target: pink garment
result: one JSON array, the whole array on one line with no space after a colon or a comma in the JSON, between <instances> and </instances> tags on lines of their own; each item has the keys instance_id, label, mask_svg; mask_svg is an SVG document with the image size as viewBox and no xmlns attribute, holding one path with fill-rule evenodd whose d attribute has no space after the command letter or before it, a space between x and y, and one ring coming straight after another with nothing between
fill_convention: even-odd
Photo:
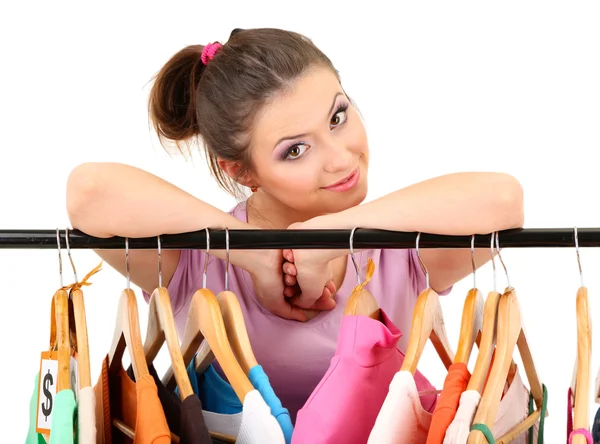
<instances>
[{"instance_id":1,"label":"pink garment","mask_svg":"<svg viewBox=\"0 0 600 444\"><path fill-rule=\"evenodd\" d=\"M272 387L294 420L297 412L304 404L324 375L335 352L345 303L356 284L356 274L349 255L348 264L344 280L336 295L337 305L335 309L323 313L304 323L280 318L264 309L255 295L250 275L240 267L230 266L229 275L229 289L238 296L255 356L269 377ZM390 250L366 250L355 255L361 267L361 275L364 279L368 256L375 262L375 273L366 288L372 292L381 307L389 316L392 322L402 330L409 332L414 305L419 292L426 287L425 276L420 266L415 250L402 249ZM202 272L205 254L202 250L182 250L178 266L168 286L179 335L182 336L192 295L202 284ZM224 261L211 256L207 273L207 287L216 294L224 289L225 266ZM231 214L240 220L247 222L245 201L233 208ZM401 351L407 348L408 335L399 339L398 345ZM215 361L215 367L223 377L221 369ZM144 296L148 302L150 296L144 292ZM440 295L449 293L449 288Z\"/></svg>"},{"instance_id":2,"label":"pink garment","mask_svg":"<svg viewBox=\"0 0 600 444\"><path fill-rule=\"evenodd\" d=\"M593 444L593 439L590 433L590 431L584 428L573 430L573 394L572 389L570 386L568 390L567 411L567 443L571 444L572 440L575 435L584 435L588 444Z\"/></svg>"},{"instance_id":3,"label":"pink garment","mask_svg":"<svg viewBox=\"0 0 600 444\"><path fill-rule=\"evenodd\" d=\"M398 340L402 335L382 310L382 322L363 316L345 316L342 321L336 353L327 372L304 406L298 413L291 444L364 444L368 439L382 405L390 389L390 383L401 366L405 356L397 347ZM419 389L435 391L434 387L417 371L415 378ZM422 397L422 403L428 411L433 411L437 400L437 394Z\"/></svg>"},{"instance_id":4,"label":"pink garment","mask_svg":"<svg viewBox=\"0 0 600 444\"><path fill-rule=\"evenodd\" d=\"M398 371L393 378L389 388L389 392L377 417L376 422L368 438L368 444L425 444L427 439L432 420L432 413L424 409L422 405L424 397L419 398L416 382L418 375L413 376L409 371Z\"/></svg>"},{"instance_id":5,"label":"pink garment","mask_svg":"<svg viewBox=\"0 0 600 444\"><path fill-rule=\"evenodd\" d=\"M517 371L511 384L500 402L496 418L492 430L493 438L498 439L524 420L529 416L529 391L523 383L519 372ZM465 444L467 440L472 422L482 396L476 390L466 390L461 396L460 403L454 419L448 428L444 440L444 444ZM528 432L524 432L513 440L513 444L527 444ZM538 437L539 419L534 425L533 442L537 442Z\"/></svg>"},{"instance_id":6,"label":"pink garment","mask_svg":"<svg viewBox=\"0 0 600 444\"><path fill-rule=\"evenodd\" d=\"M587 444L593 444L593 439L589 431L590 430L588 430L584 428L580 428L580 429L573 430L569 435L568 444L572 444L572 440L575 435L583 435L586 439Z\"/></svg>"}]
</instances>

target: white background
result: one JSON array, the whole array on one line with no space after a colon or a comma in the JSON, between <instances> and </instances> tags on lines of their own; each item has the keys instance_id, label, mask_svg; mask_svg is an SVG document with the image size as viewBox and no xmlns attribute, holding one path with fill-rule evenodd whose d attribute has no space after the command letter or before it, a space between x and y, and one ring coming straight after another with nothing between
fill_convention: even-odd
<instances>
[{"instance_id":1,"label":"white background","mask_svg":"<svg viewBox=\"0 0 600 444\"><path fill-rule=\"evenodd\" d=\"M0 18L0 124L2 141L0 153L0 230L69 227L65 206L65 183L69 171L83 161L115 161L133 164L157 174L226 211L235 202L216 187L200 157L193 163L167 156L150 133L146 104L150 79L174 52L189 44L225 41L233 27L278 27L302 32L314 40L340 70L344 87L360 107L366 121L372 153L369 200L422 179L457 171L503 171L515 175L525 187L526 228L600 226L597 155L600 144L600 4L593 2L505 2L493 4L478 2L413 2L392 7L374 1L354 7L345 2L255 2L169 2L133 7L124 2L109 2L95 7L74 3L41 2L4 6ZM506 249L503 256L520 299L535 362L550 395L546 442L564 442L566 396L576 351L575 295L580 282L574 248L554 249ZM28 406L41 351L47 347L51 297L59 282L56 250L0 250L0 277L3 284L1 334L2 340L2 436L5 443L23 440L28 424ZM107 265L85 291L93 381L97 380L102 360L110 347L118 297L126 281ZM588 248L580 252L593 315L600 310L600 250ZM456 345L463 300L473 281L468 277L442 301L449 335ZM422 362L423 371L439 386L445 374L430 349ZM80 277L99 262L93 251L75 250L74 257ZM478 275L478 287L485 293L492 289L491 266L485 266ZM138 290L141 324L145 332L147 309ZM597 346L593 361L592 386L599 364L600 350ZM65 280L72 280L65 254ZM159 369L164 368L166 353L161 353ZM504 276L499 273L499 287L505 287ZM590 415L598 408L591 402Z\"/></svg>"}]
</instances>

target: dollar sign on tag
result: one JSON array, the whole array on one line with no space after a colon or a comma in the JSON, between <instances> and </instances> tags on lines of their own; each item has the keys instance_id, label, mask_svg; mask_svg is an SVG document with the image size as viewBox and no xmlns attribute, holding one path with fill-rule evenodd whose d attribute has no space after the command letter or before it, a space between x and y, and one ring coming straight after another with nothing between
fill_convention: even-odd
<instances>
[{"instance_id":1,"label":"dollar sign on tag","mask_svg":"<svg viewBox=\"0 0 600 444\"><path fill-rule=\"evenodd\" d=\"M49 390L49 389L54 383L52 375L48 369L48 374L44 375L43 384L43 391L46 398L41 404L41 409L46 421L48 417L52 411L53 401L52 395Z\"/></svg>"}]
</instances>

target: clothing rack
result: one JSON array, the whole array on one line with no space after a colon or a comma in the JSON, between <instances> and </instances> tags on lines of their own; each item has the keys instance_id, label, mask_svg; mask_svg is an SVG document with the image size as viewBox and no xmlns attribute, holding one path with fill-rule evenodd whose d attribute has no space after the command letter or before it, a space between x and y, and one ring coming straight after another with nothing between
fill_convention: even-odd
<instances>
[{"instance_id":1,"label":"clothing rack","mask_svg":"<svg viewBox=\"0 0 600 444\"><path fill-rule=\"evenodd\" d=\"M229 238L229 249L348 249L351 231L347 229L291 230L221 230L209 229L210 248L220 250L226 249L226 232ZM523 228L500 231L498 235L500 248L547 247L575 247L574 228ZM354 233L353 245L354 249L398 249L415 248L418 233L357 228ZM57 230L0 230L0 249L57 249ZM69 247L76 249L125 249L125 237L100 238L90 236L78 230L68 229ZM160 235L161 249L206 249L206 229L187 233ZM470 248L472 236L453 236L422 233L419 239L419 248ZM577 228L578 246L583 247L600 247L600 228ZM130 249L158 249L157 237L128 238ZM490 248L491 234L475 235L474 246L478 248ZM66 230L58 230L62 249L66 247Z\"/></svg>"}]
</instances>

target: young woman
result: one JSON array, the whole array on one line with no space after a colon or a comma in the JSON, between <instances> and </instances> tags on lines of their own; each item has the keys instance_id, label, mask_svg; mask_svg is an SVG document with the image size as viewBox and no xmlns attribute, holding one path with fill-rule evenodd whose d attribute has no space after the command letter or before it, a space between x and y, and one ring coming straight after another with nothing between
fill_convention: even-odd
<instances>
[{"instance_id":1,"label":"young woman","mask_svg":"<svg viewBox=\"0 0 600 444\"><path fill-rule=\"evenodd\" d=\"M498 173L457 173L431 179L392 192L369 203L362 203L367 194L369 150L365 128L357 108L342 87L339 75L329 59L306 36L278 29L233 30L228 42L186 47L173 56L158 73L149 100L150 117L163 143L175 143L183 151L202 139L212 173L224 189L238 196L248 187L253 193L227 214L148 172L119 163L86 163L75 168L68 180L67 203L72 226L96 237L144 237L214 228L244 229L349 228L358 227L458 235L482 234L523 226L523 196L520 184L511 176ZM271 380L273 388L293 417L326 372L335 350L344 304L356 282L356 273L345 250L248 251L231 252L230 288L240 299L255 355ZM426 283L414 250L370 250L359 253L363 265L370 256L377 267L369 287L393 323L405 333L398 345L405 348L414 302ZM179 332L183 332L190 297L200 287L205 251L164 251L162 255L163 282L168 283ZM420 253L429 271L431 288L443 292L472 271L469 249L425 249ZM156 252L140 250L130 252L131 280L149 294L157 285ZM224 262L212 259L208 268L208 287L216 292L223 289ZM97 251L115 269L125 273L124 252ZM489 250L476 251L477 266L489 261ZM223 250L209 253L223 259Z\"/></svg>"}]
</instances>

